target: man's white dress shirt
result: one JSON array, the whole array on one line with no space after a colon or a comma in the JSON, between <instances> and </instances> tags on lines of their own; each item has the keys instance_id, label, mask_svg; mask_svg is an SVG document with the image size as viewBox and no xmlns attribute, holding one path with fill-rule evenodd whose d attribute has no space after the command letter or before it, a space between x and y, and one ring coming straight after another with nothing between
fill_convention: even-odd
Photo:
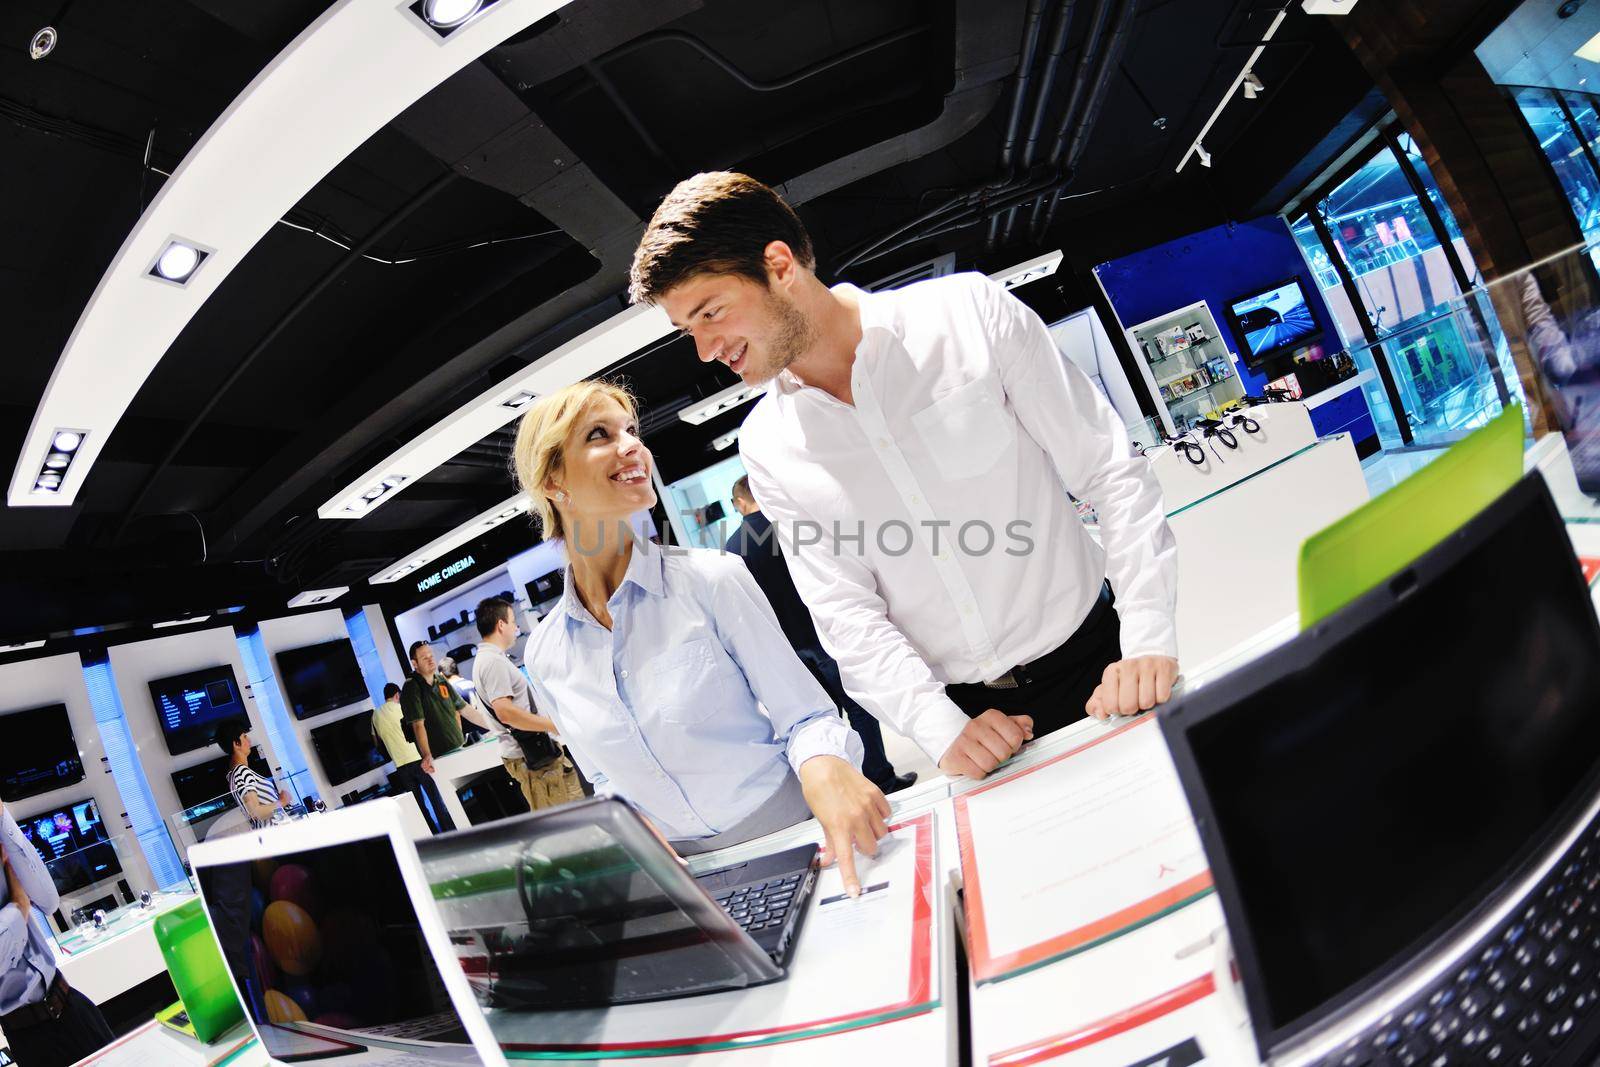
<instances>
[{"instance_id":1,"label":"man's white dress shirt","mask_svg":"<svg viewBox=\"0 0 1600 1067\"><path fill-rule=\"evenodd\" d=\"M779 531L793 578L851 695L938 761L969 720L944 692L945 684L987 681L1055 649L1078 629L1108 577L1117 598L1123 655L1175 655L1176 551L1157 482L1108 401L1083 373L1061 355L1039 317L995 282L964 273L877 294L840 286L859 302L863 333L852 372L853 407L783 371L743 424L739 443L753 494ZM1099 514L1104 551L1085 530L1066 494L1091 502Z\"/></svg>"}]
</instances>

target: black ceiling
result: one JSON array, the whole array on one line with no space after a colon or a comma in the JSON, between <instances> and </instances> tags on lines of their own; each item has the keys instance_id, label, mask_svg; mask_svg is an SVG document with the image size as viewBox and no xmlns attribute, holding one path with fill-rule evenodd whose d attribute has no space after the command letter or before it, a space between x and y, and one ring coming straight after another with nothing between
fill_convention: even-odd
<instances>
[{"instance_id":1,"label":"black ceiling","mask_svg":"<svg viewBox=\"0 0 1600 1067\"><path fill-rule=\"evenodd\" d=\"M1245 0L1105 0L1105 31L1122 45L1085 49L1097 2L1078 0L1042 122L1035 170L1003 172L1000 158L1030 0L576 0L448 80L353 153L260 242L183 332L135 399L72 508L0 510L0 641L247 603L269 611L303 588L353 583L509 494L505 432L473 447L359 522L320 522L315 507L350 479L474 395L620 309L627 258L652 206L678 178L700 169L742 168L782 188L813 230L825 274L865 284L946 252L964 269L995 269L1057 246L1069 257L1049 299L1071 303L1090 265L1178 234L1278 207L1294 174L1308 173L1343 146L1328 136L1372 90L1328 21L1292 12L1256 69L1269 90L1263 100L1233 102L1208 140L1215 166L1173 169L1281 3ZM159 185L231 100L326 5L295 0L73 0L15 0L0 7L0 146L8 190L0 202L0 266L9 388L0 395L0 462L13 463L52 368L99 277ZM733 382L722 368L701 366L684 342L667 342L618 366L645 401L651 444L669 481L715 461L709 441L739 423L742 411L691 428L670 413ZM1030 232L1026 204L1008 241L989 245L985 211L1027 182L1063 193L1049 233ZM972 198L911 233L934 235L834 271L847 254L958 197ZM1073 173L1049 162L1081 69L1078 116L1098 97ZM27 58L28 38L56 20L61 44L42 62ZM1058 0L1042 0L1041 53L1048 45Z\"/></svg>"}]
</instances>

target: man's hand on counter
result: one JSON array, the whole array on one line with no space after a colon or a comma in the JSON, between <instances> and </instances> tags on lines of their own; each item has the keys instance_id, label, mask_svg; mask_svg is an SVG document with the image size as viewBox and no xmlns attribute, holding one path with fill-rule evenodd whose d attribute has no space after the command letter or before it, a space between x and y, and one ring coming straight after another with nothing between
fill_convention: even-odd
<instances>
[{"instance_id":1,"label":"man's hand on counter","mask_svg":"<svg viewBox=\"0 0 1600 1067\"><path fill-rule=\"evenodd\" d=\"M1033 738L1033 719L1026 715L1008 715L992 707L971 720L939 760L939 770L948 775L982 779L1018 751L1024 743Z\"/></svg>"},{"instance_id":2,"label":"man's hand on counter","mask_svg":"<svg viewBox=\"0 0 1600 1067\"><path fill-rule=\"evenodd\" d=\"M1170 699L1179 671L1178 661L1170 657L1153 655L1135 657L1114 662L1106 667L1101 682L1085 705L1086 714L1102 721L1114 715L1130 716L1148 710Z\"/></svg>"},{"instance_id":3,"label":"man's hand on counter","mask_svg":"<svg viewBox=\"0 0 1600 1067\"><path fill-rule=\"evenodd\" d=\"M860 891L854 856L856 849L869 856L877 856L879 840L888 835L887 819L891 813L890 805L883 793L849 763L835 756L818 755L805 760L800 768L799 777L808 807L824 831L826 844L823 865L838 863L847 895L857 897Z\"/></svg>"}]
</instances>

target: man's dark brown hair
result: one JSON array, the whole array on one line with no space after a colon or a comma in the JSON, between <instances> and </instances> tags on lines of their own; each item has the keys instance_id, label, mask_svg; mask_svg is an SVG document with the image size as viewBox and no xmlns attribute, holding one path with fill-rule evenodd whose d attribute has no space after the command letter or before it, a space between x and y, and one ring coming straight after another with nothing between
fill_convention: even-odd
<instances>
[{"instance_id":1,"label":"man's dark brown hair","mask_svg":"<svg viewBox=\"0 0 1600 1067\"><path fill-rule=\"evenodd\" d=\"M802 266L815 270L815 257L810 237L796 214L770 187L746 175L733 172L700 173L677 184L654 212L634 256L630 272L629 298L634 304L655 303L669 290L694 275L705 273L740 275L764 286L768 283L763 250L773 241L785 241Z\"/></svg>"}]
</instances>

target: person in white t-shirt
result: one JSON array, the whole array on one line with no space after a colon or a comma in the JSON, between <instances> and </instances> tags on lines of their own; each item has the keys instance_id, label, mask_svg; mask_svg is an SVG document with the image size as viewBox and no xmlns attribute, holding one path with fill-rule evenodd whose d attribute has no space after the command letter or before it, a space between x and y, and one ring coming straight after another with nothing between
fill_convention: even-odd
<instances>
[{"instance_id":1,"label":"person in white t-shirt","mask_svg":"<svg viewBox=\"0 0 1600 1067\"><path fill-rule=\"evenodd\" d=\"M811 241L800 220L773 190L745 174L699 173L676 186L655 212L634 256L629 298L661 307L694 340L700 360L721 362L745 383L768 388L741 428L740 450L757 504L780 532L785 560L828 653L839 662L847 694L914 741L947 773L982 778L1029 739L1084 716L1134 715L1168 699L1178 674L1175 614L1177 553L1156 480L1105 397L1056 347L1040 318L1002 287L979 275L952 275L876 294L819 281ZM1103 550L1079 521L1068 493L1095 505Z\"/></svg>"}]
</instances>

